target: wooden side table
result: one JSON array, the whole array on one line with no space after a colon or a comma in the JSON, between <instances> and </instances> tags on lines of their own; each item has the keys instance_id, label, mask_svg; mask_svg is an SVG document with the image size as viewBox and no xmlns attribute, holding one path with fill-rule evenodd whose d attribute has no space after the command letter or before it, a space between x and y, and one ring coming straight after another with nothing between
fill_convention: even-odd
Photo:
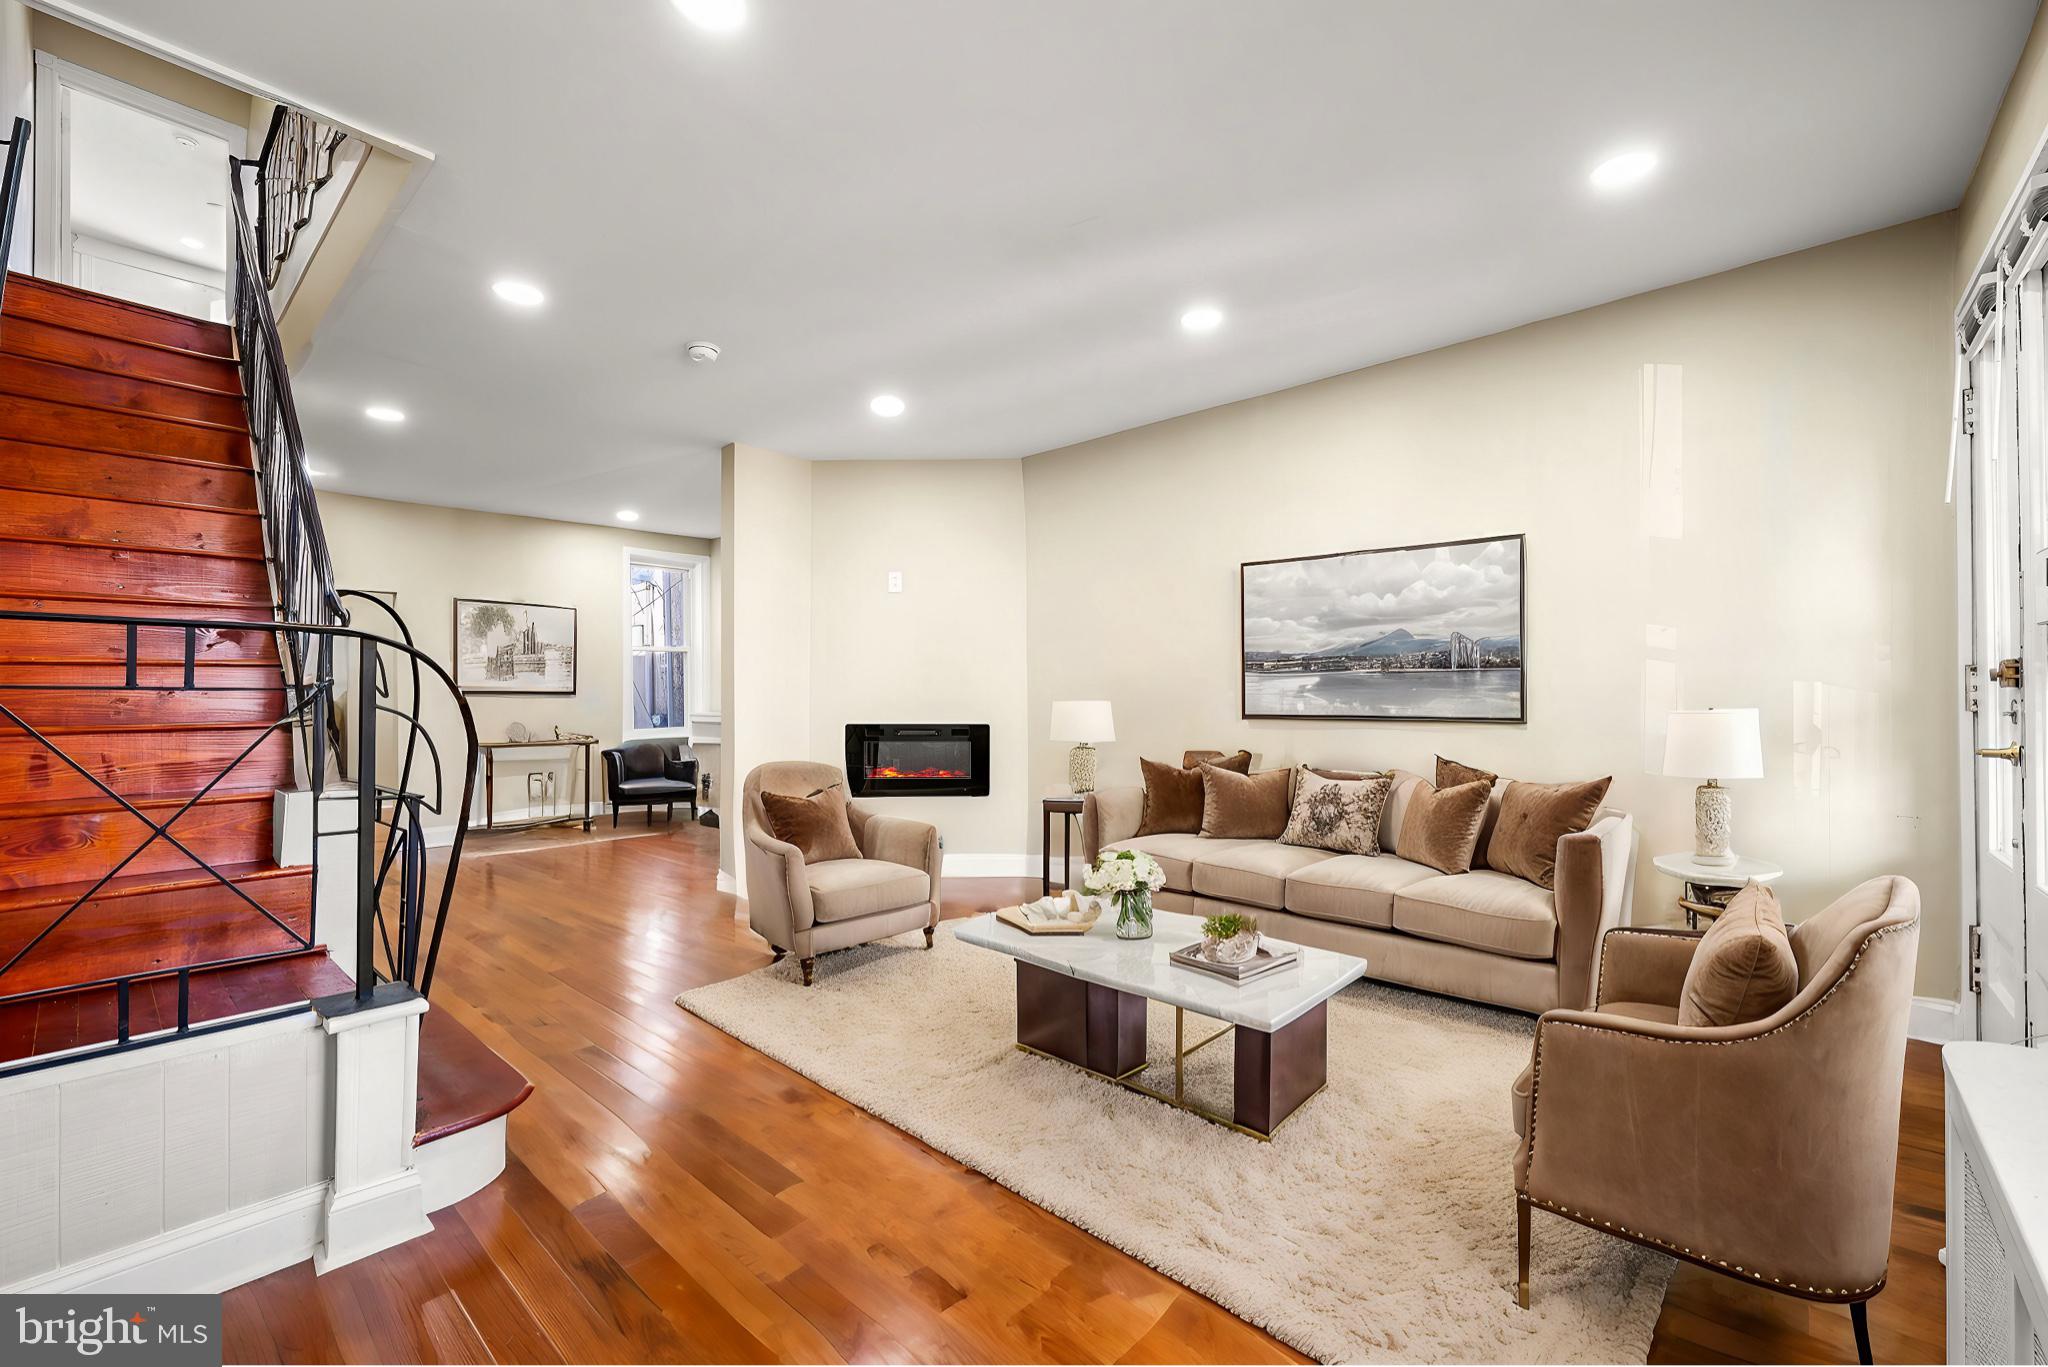
<instances>
[{"instance_id":1,"label":"wooden side table","mask_svg":"<svg viewBox=\"0 0 2048 1367\"><path fill-rule=\"evenodd\" d=\"M1084 812L1085 795L1055 794L1044 796L1041 803L1042 895L1050 895L1053 889L1050 833L1053 816L1057 813L1062 817L1063 851L1061 887L1065 888L1067 878L1071 876L1071 852L1074 823Z\"/></svg>"},{"instance_id":2,"label":"wooden side table","mask_svg":"<svg viewBox=\"0 0 2048 1367\"><path fill-rule=\"evenodd\" d=\"M1718 917L1722 905L1711 896L1715 890L1738 889L1751 881L1767 885L1784 875L1782 867L1764 860L1739 857L1730 865L1701 864L1690 852L1656 855L1653 862L1657 870L1681 882L1679 908L1685 915L1688 929L1697 929L1702 916L1710 921Z\"/></svg>"}]
</instances>

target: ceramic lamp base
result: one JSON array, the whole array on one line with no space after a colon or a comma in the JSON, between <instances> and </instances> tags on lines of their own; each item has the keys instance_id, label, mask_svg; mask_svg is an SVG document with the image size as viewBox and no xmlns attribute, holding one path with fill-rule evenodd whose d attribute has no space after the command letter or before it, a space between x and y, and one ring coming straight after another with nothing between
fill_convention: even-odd
<instances>
[{"instance_id":1,"label":"ceramic lamp base","mask_svg":"<svg viewBox=\"0 0 2048 1367\"><path fill-rule=\"evenodd\" d=\"M1094 746L1084 743L1073 747L1070 752L1068 764L1068 780L1070 791L1076 795L1084 795L1095 791L1097 772L1097 755Z\"/></svg>"},{"instance_id":2,"label":"ceramic lamp base","mask_svg":"<svg viewBox=\"0 0 2048 1367\"><path fill-rule=\"evenodd\" d=\"M1737 860L1730 847L1732 824L1732 794L1712 779L1695 790L1695 862L1703 865L1718 866L1732 865Z\"/></svg>"}]
</instances>

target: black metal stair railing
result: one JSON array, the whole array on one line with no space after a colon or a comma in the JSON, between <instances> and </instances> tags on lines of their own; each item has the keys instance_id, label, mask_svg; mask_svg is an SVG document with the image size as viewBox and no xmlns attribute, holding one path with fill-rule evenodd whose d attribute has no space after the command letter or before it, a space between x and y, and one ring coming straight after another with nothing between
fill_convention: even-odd
<instances>
[{"instance_id":1,"label":"black metal stair railing","mask_svg":"<svg viewBox=\"0 0 2048 1367\"><path fill-rule=\"evenodd\" d=\"M0 1063L1 1076L304 1010L304 1002L252 1014L195 1021L191 1002L193 975L305 953L314 944L323 848L334 835L354 833L354 994L367 1001L380 983L402 983L423 995L430 989L466 840L479 752L473 716L452 676L417 647L396 611L374 597L337 589L267 283L276 263L277 213L289 211L295 231L334 151L317 129L274 156L301 111L280 109L261 159L229 162L235 341L247 410L274 617L269 621L0 610L0 622L57 624L113 637L104 658L120 661L118 683L0 681L0 735L19 734L78 790L143 824L145 838L64 905L41 908L46 922L0 962L0 1014L72 992L112 989L115 1001L114 1039L54 1055ZM284 707L277 716L249 724L256 733L218 772L182 800L119 791L119 764L68 754L56 729L23 718L24 695L61 690L68 694L278 692L274 684L224 685L208 657L236 638L273 641L283 674ZM227 889L226 904L269 922L285 939L266 951L7 992L7 981L72 918L159 845L193 867L150 876ZM303 930L206 858L175 829L278 734L287 735L312 807L309 893ZM0 185L0 289L30 126L17 118ZM421 718L425 699L444 690L461 725L462 753L447 764ZM170 1023L142 1033L131 1031L131 1003L141 988L175 980L178 995ZM270 170L257 177L264 234L252 228L242 182L245 169L289 162L312 171L276 202ZM359 598L389 615L395 638L352 626L343 597ZM355 819L334 831L322 826L332 776L341 779ZM396 756L378 755L379 719L389 717L405 728ZM430 817L448 823L448 854L435 868L425 823ZM149 655L142 643L163 641L170 632L177 649ZM446 800L454 772L462 774L460 801ZM162 821L148 813L177 801ZM432 783L425 783L420 760L431 763ZM0 870L0 887L21 888Z\"/></svg>"}]
</instances>

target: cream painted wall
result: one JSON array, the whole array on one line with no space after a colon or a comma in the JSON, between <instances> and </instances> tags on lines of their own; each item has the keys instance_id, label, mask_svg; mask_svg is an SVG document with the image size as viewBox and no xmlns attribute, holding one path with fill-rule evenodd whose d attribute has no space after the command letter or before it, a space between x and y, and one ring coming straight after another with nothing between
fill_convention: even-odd
<instances>
[{"instance_id":1,"label":"cream painted wall","mask_svg":"<svg viewBox=\"0 0 2048 1367\"><path fill-rule=\"evenodd\" d=\"M812 584L812 463L756 447L732 443L722 453L721 591L723 600L722 695L724 706L721 788L733 799L722 804L720 867L744 893L744 860L737 857L740 824L737 797L746 773L762 762L807 756L810 744Z\"/></svg>"},{"instance_id":2,"label":"cream painted wall","mask_svg":"<svg viewBox=\"0 0 2048 1367\"><path fill-rule=\"evenodd\" d=\"M1648 865L1653 853L1691 848L1691 782L1660 776L1662 715L1673 705L1762 708L1767 777L1736 784L1737 848L1783 863L1788 914L1807 915L1864 877L1889 871L1913 877L1927 900L1918 991L1957 995L1954 525L1941 491L1949 396L1948 333L1957 221L1950 213L1377 367L1025 459L1031 787L1061 779L1065 749L1041 737L1054 698L1109 697L1119 740L1103 750L1104 783L1136 782L1139 756L1176 757L1188 746L1250 747L1266 766L1305 760L1427 769L1437 752L1516 777L1557 781L1613 774L1612 803L1634 812L1643 833L1637 919L1666 920L1676 887ZM1238 716L1238 564L1245 560L1514 532L1527 533L1527 726L1245 721ZM1682 442L1668 483L1649 479L1643 367L1662 365L1663 420Z\"/></svg>"},{"instance_id":3,"label":"cream painted wall","mask_svg":"<svg viewBox=\"0 0 2048 1367\"><path fill-rule=\"evenodd\" d=\"M1024 493L1021 461L819 462L812 466L811 758L842 765L847 722L991 722L991 796L877 800L874 809L937 824L955 868L991 872L994 866L962 855L1018 856L1029 847L1035 812L1027 770ZM904 573L902 592L886 591L890 570Z\"/></svg>"},{"instance_id":4,"label":"cream painted wall","mask_svg":"<svg viewBox=\"0 0 2048 1367\"><path fill-rule=\"evenodd\" d=\"M485 597L573 606L578 610L578 692L567 696L473 696L469 699L480 739L502 739L515 719L541 735L559 727L598 736L604 745L616 745L624 729L624 552L631 548L711 556L715 543L698 539L325 493L318 499L340 587L391 592L418 645L446 668L451 668L454 597ZM550 751L506 752L498 762L498 811L514 814L526 804L526 773L554 770L561 799L571 799L572 752ZM444 756L460 754L460 721L443 690L427 687L426 722ZM366 629L383 630L375 609L351 608ZM581 774L574 779L573 804L580 809L583 797ZM459 775L449 775L451 802L459 792ZM597 796L603 802L601 767L596 776Z\"/></svg>"},{"instance_id":5,"label":"cream painted wall","mask_svg":"<svg viewBox=\"0 0 2048 1367\"><path fill-rule=\"evenodd\" d=\"M2038 14L1989 132L1959 210L1958 255L1951 291L1951 304L1960 298L1972 279L1991 236L2026 173L2048 125L2048 21Z\"/></svg>"},{"instance_id":6,"label":"cream painted wall","mask_svg":"<svg viewBox=\"0 0 2048 1367\"><path fill-rule=\"evenodd\" d=\"M249 149L251 156L260 143L263 129L257 118L268 119L268 103L218 81L83 29L48 13L36 11L31 20L33 46L62 59L251 130Z\"/></svg>"}]
</instances>

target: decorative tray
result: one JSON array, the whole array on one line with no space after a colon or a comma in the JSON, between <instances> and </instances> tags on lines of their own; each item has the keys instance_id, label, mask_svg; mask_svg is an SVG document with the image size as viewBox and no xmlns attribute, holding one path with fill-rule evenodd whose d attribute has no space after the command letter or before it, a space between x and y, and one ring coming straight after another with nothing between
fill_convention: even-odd
<instances>
[{"instance_id":1,"label":"decorative tray","mask_svg":"<svg viewBox=\"0 0 2048 1367\"><path fill-rule=\"evenodd\" d=\"M1077 935L1087 933L1098 922L1100 915L1099 909L1092 909L1084 919L1076 921L1048 921L1034 922L1023 917L1020 907L1007 907L996 910L994 914L997 920L1032 935Z\"/></svg>"},{"instance_id":2,"label":"decorative tray","mask_svg":"<svg viewBox=\"0 0 2048 1367\"><path fill-rule=\"evenodd\" d=\"M1250 960L1236 964L1214 963L1201 956L1202 942L1197 942L1181 949L1170 951L1169 959L1175 964L1235 982L1244 982L1293 967L1300 961L1299 947L1290 945L1284 946L1277 952L1263 944Z\"/></svg>"}]
</instances>

